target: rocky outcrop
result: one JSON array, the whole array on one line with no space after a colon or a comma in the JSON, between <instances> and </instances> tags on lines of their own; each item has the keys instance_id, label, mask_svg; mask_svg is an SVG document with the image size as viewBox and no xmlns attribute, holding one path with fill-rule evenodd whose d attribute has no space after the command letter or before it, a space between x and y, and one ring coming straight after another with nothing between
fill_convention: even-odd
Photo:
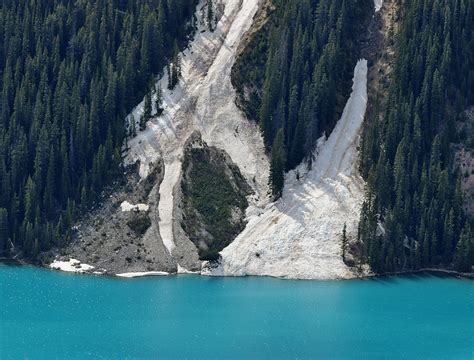
<instances>
[{"instance_id":1,"label":"rocky outcrop","mask_svg":"<svg viewBox=\"0 0 474 360\"><path fill-rule=\"evenodd\" d=\"M157 225L159 216L158 209L159 195L157 191L162 180L164 171L163 162L159 161L152 166L152 170L145 180L140 181L135 166L130 167L125 174L126 181L115 189L112 195L102 200L98 206L75 227L71 242L66 248L62 250L62 254L73 257L83 263L90 264L96 271L115 274L122 272L145 271L156 271L177 272L177 265L162 243ZM134 207L130 204L141 204Z\"/></svg>"}]
</instances>

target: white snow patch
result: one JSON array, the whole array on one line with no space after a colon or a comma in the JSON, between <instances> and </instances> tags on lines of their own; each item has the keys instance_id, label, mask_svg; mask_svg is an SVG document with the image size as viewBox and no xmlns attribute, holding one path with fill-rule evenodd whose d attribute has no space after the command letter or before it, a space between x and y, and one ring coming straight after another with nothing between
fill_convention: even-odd
<instances>
[{"instance_id":1,"label":"white snow patch","mask_svg":"<svg viewBox=\"0 0 474 360\"><path fill-rule=\"evenodd\" d=\"M364 118L367 102L367 60L359 60L354 71L353 90L341 118L327 141L320 140L312 170L306 172L304 163L296 170L287 174L283 196L279 201L268 206L263 214L252 216L244 231L226 248L221 252L222 258L221 265L216 269L212 269L205 264L202 273L209 275L264 275L289 278L318 279L352 278L356 275L342 262L341 246L341 232L346 222L348 237L356 234L361 205L363 200L363 181L357 171L357 148L359 140L359 131ZM295 179L298 171L301 180Z\"/></svg>"},{"instance_id":2,"label":"white snow patch","mask_svg":"<svg viewBox=\"0 0 474 360\"><path fill-rule=\"evenodd\" d=\"M165 174L159 190L160 195L159 210L159 231L164 244L170 253L175 249L172 227L173 213L173 189L179 180L184 146L185 142L194 130L201 131L203 140L211 146L215 146L227 152L255 191L256 195L249 198L251 207L247 213L259 212L257 208L265 206L268 202L268 186L269 164L261 134L257 125L253 122L248 121L235 104L236 93L231 83L231 70L235 60L239 43L253 22L253 18L262 0L224 0L224 13L213 32L208 31L200 10L207 0L202 0L197 8L198 28L193 41L181 55L182 63L182 78L173 91L167 89L168 82L167 73L156 83L162 90L164 111L162 115L149 121L146 129L128 142L130 148L124 163L131 164L140 161L139 173L142 179L148 175L151 165L161 157L165 165ZM143 100L126 119L130 122L132 118L138 121L144 110ZM154 107L155 95L152 102Z\"/></svg>"},{"instance_id":3,"label":"white snow patch","mask_svg":"<svg viewBox=\"0 0 474 360\"><path fill-rule=\"evenodd\" d=\"M72 258L68 261L63 261L55 260L51 263L49 267L52 269L57 270L68 272L82 273L91 271L95 267L87 264L83 264L78 260Z\"/></svg>"},{"instance_id":4,"label":"white snow patch","mask_svg":"<svg viewBox=\"0 0 474 360\"><path fill-rule=\"evenodd\" d=\"M375 13L376 12L380 11L383 5L383 0L374 0L375 9Z\"/></svg>"},{"instance_id":5,"label":"white snow patch","mask_svg":"<svg viewBox=\"0 0 474 360\"><path fill-rule=\"evenodd\" d=\"M131 272L116 274L116 276L126 278L144 277L147 276L165 276L169 275L169 273L160 271L150 271L148 272Z\"/></svg>"},{"instance_id":6,"label":"white snow patch","mask_svg":"<svg viewBox=\"0 0 474 360\"><path fill-rule=\"evenodd\" d=\"M125 201L121 203L121 206L122 212L139 211L143 211L145 212L149 210L149 205L145 204L138 204L134 205L129 203L128 201Z\"/></svg>"}]
</instances>

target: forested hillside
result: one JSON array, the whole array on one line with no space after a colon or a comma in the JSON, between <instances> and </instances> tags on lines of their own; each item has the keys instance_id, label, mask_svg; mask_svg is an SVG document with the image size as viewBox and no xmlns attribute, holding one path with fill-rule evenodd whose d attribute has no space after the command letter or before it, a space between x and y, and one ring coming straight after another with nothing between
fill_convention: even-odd
<instances>
[{"instance_id":1,"label":"forested hillside","mask_svg":"<svg viewBox=\"0 0 474 360\"><path fill-rule=\"evenodd\" d=\"M454 126L461 113L474 102L474 5L473 1L457 0L447 1L439 0L429 1L397 1L400 32L396 36L395 54L396 59L385 106L379 106L374 117L369 123L362 145L361 171L368 183L368 193L362 212L358 238L365 246L365 257L376 272L387 272L432 267L453 267L461 271L469 271L474 261L474 242L472 229L462 210L462 196L459 184L459 173L453 165L451 144L460 140Z\"/></svg>"},{"instance_id":2,"label":"forested hillside","mask_svg":"<svg viewBox=\"0 0 474 360\"><path fill-rule=\"evenodd\" d=\"M331 130L339 116L348 94L352 73L358 54L356 41L364 29L364 21L373 13L373 0L309 0L295 1L273 0L266 3L267 22L251 39L244 52L233 68L233 82L237 89L243 107L249 117L258 121L262 129L266 145L271 152L272 169L271 180L274 196L279 197L283 186L283 171L295 168L306 156L311 162L311 154L317 138L325 131Z\"/></svg>"},{"instance_id":3,"label":"forested hillside","mask_svg":"<svg viewBox=\"0 0 474 360\"><path fill-rule=\"evenodd\" d=\"M25 256L32 257L54 245L59 246L67 241L69 229L76 215L96 202L102 190L120 170L122 144L127 135L124 125L125 116L150 88L149 84L191 32L196 0L49 0L27 1L5 0L0 4L0 78L1 84L0 107L0 256L9 254L11 250L24 251Z\"/></svg>"}]
</instances>

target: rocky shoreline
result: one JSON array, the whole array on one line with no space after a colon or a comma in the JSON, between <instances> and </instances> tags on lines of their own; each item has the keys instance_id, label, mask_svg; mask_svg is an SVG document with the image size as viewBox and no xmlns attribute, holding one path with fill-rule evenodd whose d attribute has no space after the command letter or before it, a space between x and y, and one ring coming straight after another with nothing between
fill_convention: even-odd
<instances>
[{"instance_id":1,"label":"rocky shoreline","mask_svg":"<svg viewBox=\"0 0 474 360\"><path fill-rule=\"evenodd\" d=\"M459 272L454 270L435 268L428 268L423 269L380 274L365 274L349 279L311 280L315 281L354 280L367 280L381 278L395 277L400 276L422 275L444 276L474 280L474 272L468 273ZM190 275L209 276L198 271L196 272L186 271L182 269L173 273L161 272L162 271L139 272L126 272L117 274L106 272L101 273L90 270L79 272L81 271L75 271L71 273L83 275L105 276L123 278L132 278L156 276L165 276ZM59 269L55 269L50 266L53 264L43 263L39 264L29 262L23 259L18 259L0 258L0 263L12 266L33 266L55 271L66 271ZM289 279L282 277L251 275L246 275L242 277L272 277L284 280L304 280L308 281L308 279ZM219 275L221 276L211 275L218 277L241 277L243 276L227 275ZM70 259L74 262L75 259Z\"/></svg>"}]
</instances>

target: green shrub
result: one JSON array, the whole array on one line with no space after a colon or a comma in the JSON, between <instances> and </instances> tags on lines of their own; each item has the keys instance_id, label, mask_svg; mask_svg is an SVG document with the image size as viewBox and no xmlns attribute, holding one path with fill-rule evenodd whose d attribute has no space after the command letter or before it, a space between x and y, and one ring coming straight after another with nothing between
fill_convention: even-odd
<instances>
[{"instance_id":1,"label":"green shrub","mask_svg":"<svg viewBox=\"0 0 474 360\"><path fill-rule=\"evenodd\" d=\"M140 214L138 215L134 215L133 218L127 221L127 224L131 230L133 230L136 235L140 236L144 235L147 230L151 225L151 221L148 215L146 214Z\"/></svg>"}]
</instances>

